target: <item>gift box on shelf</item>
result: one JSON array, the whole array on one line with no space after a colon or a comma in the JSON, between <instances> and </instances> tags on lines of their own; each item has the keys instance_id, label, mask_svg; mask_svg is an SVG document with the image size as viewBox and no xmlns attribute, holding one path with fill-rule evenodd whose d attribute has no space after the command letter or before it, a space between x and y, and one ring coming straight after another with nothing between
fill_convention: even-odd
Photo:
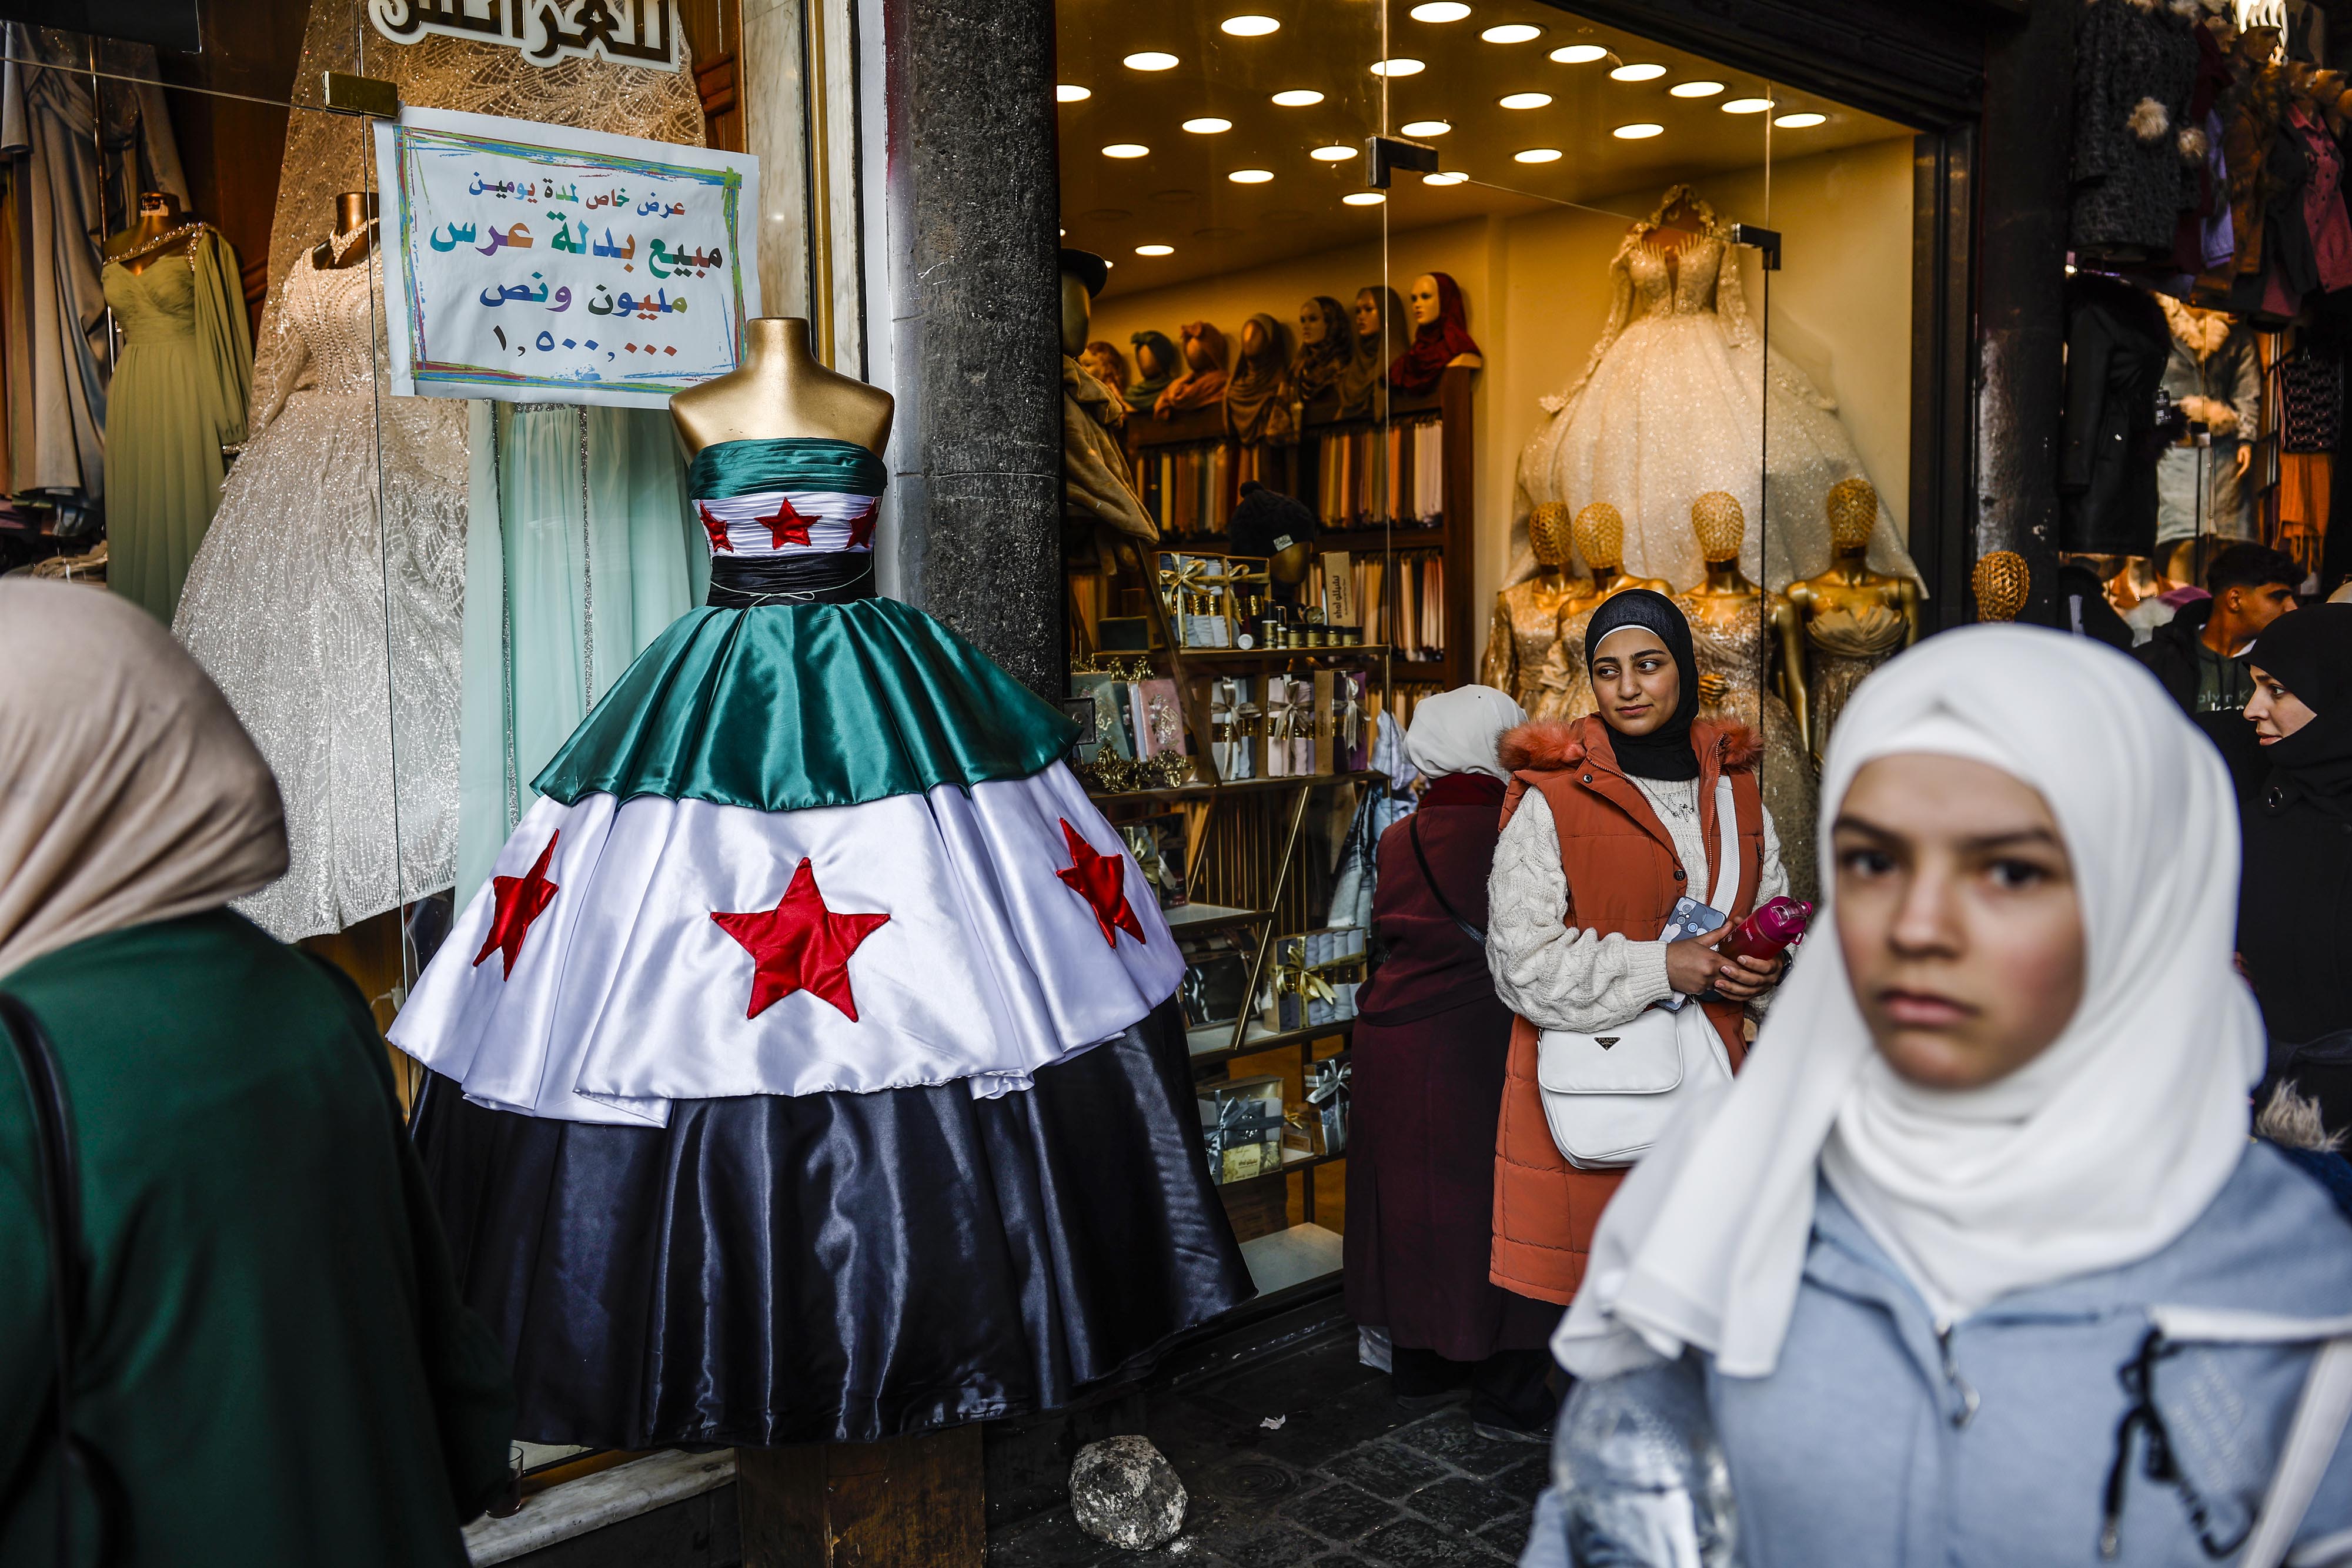
<instances>
[{"instance_id":1,"label":"gift box on shelf","mask_svg":"<svg viewBox=\"0 0 2352 1568\"><path fill-rule=\"evenodd\" d=\"M1313 1113L1309 1125L1316 1142L1314 1153L1327 1155L1343 1153L1347 1145L1350 1090L1351 1064L1345 1056L1317 1059L1308 1065L1307 1107Z\"/></svg>"},{"instance_id":2,"label":"gift box on shelf","mask_svg":"<svg viewBox=\"0 0 2352 1568\"><path fill-rule=\"evenodd\" d=\"M1325 771L1360 772L1369 768L1376 716L1370 697L1370 673L1361 669L1345 669L1333 672L1324 720L1318 727L1327 734L1330 765ZM1318 697L1325 695L1318 685Z\"/></svg>"},{"instance_id":3,"label":"gift box on shelf","mask_svg":"<svg viewBox=\"0 0 2352 1568\"><path fill-rule=\"evenodd\" d=\"M1229 648L1234 646L1234 618L1229 604L1229 574L1225 557L1170 552L1158 557L1159 584L1162 601L1176 628L1181 644L1188 648Z\"/></svg>"},{"instance_id":4,"label":"gift box on shelf","mask_svg":"<svg viewBox=\"0 0 2352 1568\"><path fill-rule=\"evenodd\" d=\"M1093 751L1079 759L1091 762L1104 756L1130 759L1134 755L1133 740L1128 727L1122 683L1112 674L1092 671L1074 672L1071 681L1072 695L1090 700L1094 706L1096 732Z\"/></svg>"},{"instance_id":5,"label":"gift box on shelf","mask_svg":"<svg viewBox=\"0 0 2352 1568\"><path fill-rule=\"evenodd\" d=\"M1220 778L1228 782L1255 778L1260 739L1263 734L1263 713L1251 699L1251 682L1245 677L1228 677L1213 683L1210 709L1212 754Z\"/></svg>"},{"instance_id":6,"label":"gift box on shelf","mask_svg":"<svg viewBox=\"0 0 2352 1568\"><path fill-rule=\"evenodd\" d=\"M1197 1100L1212 1179L1223 1184L1247 1180L1279 1170L1283 1165L1284 1112L1283 1079L1270 1075L1232 1080L1199 1086Z\"/></svg>"},{"instance_id":7,"label":"gift box on shelf","mask_svg":"<svg viewBox=\"0 0 2352 1568\"><path fill-rule=\"evenodd\" d=\"M1215 948L1188 954L1188 967L1178 990L1187 1029L1229 1028L1241 1017L1247 1001L1249 956L1233 948L1229 942Z\"/></svg>"},{"instance_id":8,"label":"gift box on shelf","mask_svg":"<svg viewBox=\"0 0 2352 1568\"><path fill-rule=\"evenodd\" d=\"M1301 777L1315 774L1317 721L1314 681L1301 677L1277 674L1267 677L1264 719L1263 777Z\"/></svg>"},{"instance_id":9,"label":"gift box on shelf","mask_svg":"<svg viewBox=\"0 0 2352 1568\"><path fill-rule=\"evenodd\" d=\"M1149 653L1150 647L1150 619L1144 616L1103 616L1097 623L1097 646L1105 653Z\"/></svg>"},{"instance_id":10,"label":"gift box on shelf","mask_svg":"<svg viewBox=\"0 0 2352 1568\"><path fill-rule=\"evenodd\" d=\"M1163 909L1186 904L1187 840L1182 814L1168 812L1119 825L1118 831Z\"/></svg>"},{"instance_id":11,"label":"gift box on shelf","mask_svg":"<svg viewBox=\"0 0 2352 1568\"><path fill-rule=\"evenodd\" d=\"M1132 684L1129 688L1136 758L1143 761L1167 754L1191 756L1192 748L1184 722L1182 704L1175 680L1154 676Z\"/></svg>"},{"instance_id":12,"label":"gift box on shelf","mask_svg":"<svg viewBox=\"0 0 2352 1568\"><path fill-rule=\"evenodd\" d=\"M1357 989L1365 977L1366 932L1362 926L1329 927L1276 937L1273 949L1270 983L1261 994L1263 1021L1268 1030L1282 1032L1340 1022L1355 1017Z\"/></svg>"}]
</instances>

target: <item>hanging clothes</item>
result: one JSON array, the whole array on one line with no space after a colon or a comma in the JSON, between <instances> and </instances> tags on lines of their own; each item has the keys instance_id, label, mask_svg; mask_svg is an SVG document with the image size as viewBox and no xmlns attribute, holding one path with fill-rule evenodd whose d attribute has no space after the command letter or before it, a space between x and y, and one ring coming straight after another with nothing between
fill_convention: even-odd
<instances>
[{"instance_id":1,"label":"hanging clothes","mask_svg":"<svg viewBox=\"0 0 2352 1568\"><path fill-rule=\"evenodd\" d=\"M2212 444L2207 447L2166 445L2157 462L2157 541L2160 544L2206 532L2233 538L2253 538L2254 525L2244 482L2238 468L2238 451L2260 434L2262 373L2254 333L2224 313L2195 309L2164 295L2154 296L2168 324L2168 342L2161 387L2193 420L2207 424Z\"/></svg>"},{"instance_id":2,"label":"hanging clothes","mask_svg":"<svg viewBox=\"0 0 2352 1568\"><path fill-rule=\"evenodd\" d=\"M2191 154L2182 143L2200 65L2195 24L2170 8L2129 0L2086 0L2077 19L2070 246L2079 252L2132 260L2170 255L2180 214L2198 203L2200 147Z\"/></svg>"},{"instance_id":3,"label":"hanging clothes","mask_svg":"<svg viewBox=\"0 0 2352 1568\"><path fill-rule=\"evenodd\" d=\"M13 490L83 507L102 496L109 389L114 368L100 277L104 237L131 226L139 192L160 190L187 200L187 190L151 47L9 22L0 36L0 156L7 160L7 200L16 232L16 298L10 301L11 325L23 321L24 336L10 338L6 387ZM104 79L102 94L92 96L92 68L113 79Z\"/></svg>"},{"instance_id":4,"label":"hanging clothes","mask_svg":"<svg viewBox=\"0 0 2352 1568\"><path fill-rule=\"evenodd\" d=\"M2156 431L2154 396L2166 368L2169 341L2163 315L2147 293L2114 278L2082 271L2065 280L2068 328L2065 390L2058 486L2062 504L2062 548L2074 551L2150 555L2155 541L2158 507L2157 469L2160 438Z\"/></svg>"}]
</instances>

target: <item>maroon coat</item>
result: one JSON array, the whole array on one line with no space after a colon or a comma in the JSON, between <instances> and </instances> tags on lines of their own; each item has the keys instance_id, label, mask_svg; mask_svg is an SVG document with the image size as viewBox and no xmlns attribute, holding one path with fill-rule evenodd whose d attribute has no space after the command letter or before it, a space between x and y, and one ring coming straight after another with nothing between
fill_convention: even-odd
<instances>
[{"instance_id":1,"label":"maroon coat","mask_svg":"<svg viewBox=\"0 0 2352 1568\"><path fill-rule=\"evenodd\" d=\"M1454 774L1433 782L1415 815L1389 828L1380 841L1373 923L1388 958L1361 993L1351 1049L1352 1094L1347 1180L1344 1292L1349 1314L1360 1323L1387 1328L1395 1345L1429 1349L1455 1361L1478 1361L1498 1350L1540 1348L1559 1318L1559 1308L1511 1294L1489 1282L1495 1137L1513 1015L1495 995L1482 945L1462 933L1433 895L1408 836L1415 821L1431 871L1456 915L1483 931L1487 916L1487 878L1498 835L1504 782L1477 774Z\"/></svg>"}]
</instances>

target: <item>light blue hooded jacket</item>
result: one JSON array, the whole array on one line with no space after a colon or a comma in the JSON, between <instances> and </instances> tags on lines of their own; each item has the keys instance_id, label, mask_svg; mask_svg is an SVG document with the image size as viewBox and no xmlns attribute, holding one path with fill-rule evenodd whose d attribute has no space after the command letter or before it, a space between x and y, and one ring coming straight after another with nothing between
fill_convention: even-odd
<instances>
[{"instance_id":1,"label":"light blue hooded jacket","mask_svg":"<svg viewBox=\"0 0 2352 1568\"><path fill-rule=\"evenodd\" d=\"M2130 1265L2008 1295L1941 1333L1925 1301L1826 1184L1820 1185L1801 1286L1775 1371L1761 1379L1732 1378L1706 1366L1707 1396L1737 1498L1741 1568L2204 1568L2233 1562L2267 1488L2319 1342L2352 1332L2352 1224L2322 1186L2272 1146L2254 1142L2203 1216L2163 1250ZM2119 1431L2136 1401L2126 1382L2155 1330L2151 1402L2185 1487L2148 1478L2147 1429L2135 1429L2110 1559L2100 1551ZM2352 1562L2352 1443L2339 1445L2286 1558L2299 1568ZM1521 1568L1567 1568L1570 1561L1559 1498L1545 1492Z\"/></svg>"}]
</instances>

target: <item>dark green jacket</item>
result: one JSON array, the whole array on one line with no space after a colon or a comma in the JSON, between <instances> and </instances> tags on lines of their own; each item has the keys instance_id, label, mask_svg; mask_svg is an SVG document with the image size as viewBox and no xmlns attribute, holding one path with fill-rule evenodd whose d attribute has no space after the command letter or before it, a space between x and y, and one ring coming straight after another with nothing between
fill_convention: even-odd
<instances>
[{"instance_id":1,"label":"dark green jacket","mask_svg":"<svg viewBox=\"0 0 2352 1568\"><path fill-rule=\"evenodd\" d=\"M91 1291L75 1393L76 1429L105 1456L128 1491L123 1563L141 1568L364 1568L466 1563L459 1524L479 1511L504 1477L514 1405L502 1356L485 1326L464 1309L394 1096L383 1045L355 987L226 909L90 937L0 977L45 1025L62 1062L79 1153ZM32 1117L12 1057L0 1053L0 1568L35 1568L51 1562L55 1485L49 1291ZM86 1498L78 1537L87 1549L96 1523Z\"/></svg>"}]
</instances>

